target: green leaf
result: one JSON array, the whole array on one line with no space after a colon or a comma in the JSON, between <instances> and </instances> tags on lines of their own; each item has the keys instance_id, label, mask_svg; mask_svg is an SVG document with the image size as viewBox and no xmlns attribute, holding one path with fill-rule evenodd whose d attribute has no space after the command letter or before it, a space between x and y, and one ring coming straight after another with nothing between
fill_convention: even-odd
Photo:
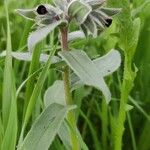
<instances>
[{"instance_id":1,"label":"green leaf","mask_svg":"<svg viewBox=\"0 0 150 150\"><path fill-rule=\"evenodd\" d=\"M96 9L102 6L105 2L105 0L87 0L87 3L91 6L92 6L93 9Z\"/></svg>"},{"instance_id":2,"label":"green leaf","mask_svg":"<svg viewBox=\"0 0 150 150\"><path fill-rule=\"evenodd\" d=\"M71 136L70 130L66 121L63 121L63 122L59 130L58 134L60 138L67 150L68 150L72 149Z\"/></svg>"},{"instance_id":3,"label":"green leaf","mask_svg":"<svg viewBox=\"0 0 150 150\"><path fill-rule=\"evenodd\" d=\"M133 109L134 107L132 105L126 104L125 109L127 112Z\"/></svg>"},{"instance_id":4,"label":"green leaf","mask_svg":"<svg viewBox=\"0 0 150 150\"><path fill-rule=\"evenodd\" d=\"M58 80L54 82L54 84L47 89L44 96L44 103L47 108L50 104L55 103L63 105L66 105L65 98L65 94L64 85L63 81L59 80Z\"/></svg>"},{"instance_id":5,"label":"green leaf","mask_svg":"<svg viewBox=\"0 0 150 150\"><path fill-rule=\"evenodd\" d=\"M3 140L1 147L1 150L15 150L16 148L17 132L17 108L16 99L14 95L15 94L15 90L12 97L11 108L9 118L7 127L4 135Z\"/></svg>"},{"instance_id":6,"label":"green leaf","mask_svg":"<svg viewBox=\"0 0 150 150\"><path fill-rule=\"evenodd\" d=\"M11 49L12 51L11 37L10 24L8 10L7 1L4 1L5 11L6 15L7 29L7 36L6 34L7 38L6 51L5 65L4 67L3 82L2 101L2 119L4 130L5 132L5 128L6 129L9 118L11 108L12 98L12 89L13 81L12 77L13 71L12 64Z\"/></svg>"},{"instance_id":7,"label":"green leaf","mask_svg":"<svg viewBox=\"0 0 150 150\"><path fill-rule=\"evenodd\" d=\"M64 106L57 104L51 104L45 109L35 122L31 128L29 132L25 138L23 143L22 144L18 149L19 150L42 150L46 150L49 148L55 137L57 135L60 128L68 112L69 111L75 108L75 106Z\"/></svg>"},{"instance_id":8,"label":"green leaf","mask_svg":"<svg viewBox=\"0 0 150 150\"><path fill-rule=\"evenodd\" d=\"M95 65L96 65L100 72L100 75L104 76L102 77L107 76L111 74L118 69L121 64L121 57L120 53L116 50L112 49L114 50L112 50L105 55L94 60L93 61Z\"/></svg>"},{"instance_id":9,"label":"green leaf","mask_svg":"<svg viewBox=\"0 0 150 150\"><path fill-rule=\"evenodd\" d=\"M0 116L0 144L1 146L4 134L4 128L3 127L1 115Z\"/></svg>"},{"instance_id":10,"label":"green leaf","mask_svg":"<svg viewBox=\"0 0 150 150\"><path fill-rule=\"evenodd\" d=\"M77 135L80 147L82 150L88 150L88 148L84 141L83 140L81 135L78 129L72 127L69 123L70 122L64 121L63 124L62 124L58 134L59 134L59 136L61 140L65 146L67 150L73 149L72 148L72 147L70 139L71 138L70 134L75 134Z\"/></svg>"},{"instance_id":11,"label":"green leaf","mask_svg":"<svg viewBox=\"0 0 150 150\"><path fill-rule=\"evenodd\" d=\"M150 0L147 0L138 7L132 10L132 14L133 18L134 18L140 14L144 9L145 8L147 7L148 4L149 6Z\"/></svg>"},{"instance_id":12,"label":"green leaf","mask_svg":"<svg viewBox=\"0 0 150 150\"><path fill-rule=\"evenodd\" d=\"M135 107L136 108L138 109L141 114L142 112L143 117L144 115L146 119L150 122L150 115L148 115L148 114L140 105L137 101L138 100L133 99L130 95L129 98L129 99Z\"/></svg>"},{"instance_id":13,"label":"green leaf","mask_svg":"<svg viewBox=\"0 0 150 150\"><path fill-rule=\"evenodd\" d=\"M82 137L78 129L77 129L76 133L77 133L80 145L80 147L84 150L89 150L85 142L84 142Z\"/></svg>"},{"instance_id":14,"label":"green leaf","mask_svg":"<svg viewBox=\"0 0 150 150\"><path fill-rule=\"evenodd\" d=\"M111 95L109 89L106 84L104 80L99 71L99 70L94 63L90 59L84 51L78 50L77 51L63 52L59 52L59 54L66 62L77 75L81 80L83 82L87 85L95 87L103 92L104 95L107 102L108 103L111 99Z\"/></svg>"},{"instance_id":15,"label":"green leaf","mask_svg":"<svg viewBox=\"0 0 150 150\"><path fill-rule=\"evenodd\" d=\"M27 61L31 61L32 59L32 53L28 52L11 52L12 57L13 57L19 60ZM40 56L40 60L39 61L43 63L46 63L49 57L49 55L47 54L41 54ZM55 56L53 56L52 61L51 59L52 63L56 63L61 61L61 59L59 57ZM6 55L6 51L3 51L0 55L0 57L5 57Z\"/></svg>"},{"instance_id":16,"label":"green leaf","mask_svg":"<svg viewBox=\"0 0 150 150\"><path fill-rule=\"evenodd\" d=\"M75 17L75 18L79 24L82 24L86 19L89 14L92 10L92 9L89 4L82 2L84 1L74 0L70 2L68 6L68 12L69 16L74 17Z\"/></svg>"},{"instance_id":17,"label":"green leaf","mask_svg":"<svg viewBox=\"0 0 150 150\"><path fill-rule=\"evenodd\" d=\"M59 21L53 22L53 23L44 27L38 29L30 34L28 38L28 50L31 52L36 44L46 37L49 33L53 30L63 22L65 22L61 20Z\"/></svg>"},{"instance_id":18,"label":"green leaf","mask_svg":"<svg viewBox=\"0 0 150 150\"><path fill-rule=\"evenodd\" d=\"M25 18L30 20L34 20L36 16L35 9L16 9L16 12Z\"/></svg>"},{"instance_id":19,"label":"green leaf","mask_svg":"<svg viewBox=\"0 0 150 150\"><path fill-rule=\"evenodd\" d=\"M93 60L93 62L95 65L95 67L97 67L99 71L99 76L100 76L104 77L109 75L116 71L119 67L121 63L121 58L120 53L116 50L111 50L111 51L107 53L107 54L103 56ZM80 80L80 78L74 74L71 75L71 80L72 90L73 90L80 87L84 85L84 82Z\"/></svg>"},{"instance_id":20,"label":"green leaf","mask_svg":"<svg viewBox=\"0 0 150 150\"><path fill-rule=\"evenodd\" d=\"M82 31L78 30L80 31L75 31L68 34L68 42L73 41L77 39L81 39L85 38L85 35Z\"/></svg>"},{"instance_id":21,"label":"green leaf","mask_svg":"<svg viewBox=\"0 0 150 150\"><path fill-rule=\"evenodd\" d=\"M121 12L121 9L119 8L111 8L101 7L100 10L101 11L105 13L107 15L111 17Z\"/></svg>"}]
</instances>

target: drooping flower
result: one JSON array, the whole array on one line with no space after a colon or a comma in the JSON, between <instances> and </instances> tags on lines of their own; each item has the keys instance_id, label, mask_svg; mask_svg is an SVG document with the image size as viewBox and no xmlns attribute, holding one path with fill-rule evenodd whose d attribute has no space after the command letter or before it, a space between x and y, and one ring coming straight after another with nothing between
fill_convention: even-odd
<instances>
[{"instance_id":1,"label":"drooping flower","mask_svg":"<svg viewBox=\"0 0 150 150\"><path fill-rule=\"evenodd\" d=\"M28 19L32 20L35 22L35 26L37 26L37 30L36 31L31 33L28 39L28 48L30 52L36 44L44 38L50 32L56 27L62 25L60 24L65 24L67 25L74 20L76 21L77 27L78 25L82 32L83 31L85 35L89 35L90 34L94 36L92 37L97 37L98 33L99 33L112 24L112 16L113 16L120 12L120 9L116 8L109 8L105 7L105 1L103 0L53 0L53 5L47 4L41 4L36 7L32 9L17 9L17 12L21 15ZM41 34L38 37L37 35ZM36 36L36 40L35 39Z\"/></svg>"}]
</instances>

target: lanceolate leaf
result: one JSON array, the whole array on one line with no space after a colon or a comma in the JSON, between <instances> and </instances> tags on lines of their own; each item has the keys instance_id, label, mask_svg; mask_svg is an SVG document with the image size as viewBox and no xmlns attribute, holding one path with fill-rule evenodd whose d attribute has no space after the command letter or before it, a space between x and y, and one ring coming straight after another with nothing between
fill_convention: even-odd
<instances>
[{"instance_id":1,"label":"lanceolate leaf","mask_svg":"<svg viewBox=\"0 0 150 150\"><path fill-rule=\"evenodd\" d=\"M82 51L76 50L78 51L63 52L59 52L59 54L66 62L72 69L82 81L83 82L88 85L93 86L102 91L104 95L107 102L109 102L111 99L111 95L109 90L103 78L100 73L98 68L97 67L90 59L86 54L84 51Z\"/></svg>"},{"instance_id":2,"label":"lanceolate leaf","mask_svg":"<svg viewBox=\"0 0 150 150\"><path fill-rule=\"evenodd\" d=\"M119 13L120 11L121 13L121 9L119 8L109 8L101 7L103 8L98 9L103 12L109 16L110 16L110 17L115 15Z\"/></svg>"},{"instance_id":3,"label":"lanceolate leaf","mask_svg":"<svg viewBox=\"0 0 150 150\"><path fill-rule=\"evenodd\" d=\"M60 128L67 114L67 112L75 108L75 106L64 106L57 104L51 104L51 105L47 107L35 122L32 127L31 129L25 138L24 142L23 143L18 149L19 150L47 150L50 146L56 135L57 135Z\"/></svg>"},{"instance_id":4,"label":"lanceolate leaf","mask_svg":"<svg viewBox=\"0 0 150 150\"><path fill-rule=\"evenodd\" d=\"M59 25L64 21L61 20L59 21L53 22L53 23L44 27L38 29L30 34L28 38L28 50L31 52L36 44L46 37L47 35Z\"/></svg>"},{"instance_id":5,"label":"lanceolate leaf","mask_svg":"<svg viewBox=\"0 0 150 150\"><path fill-rule=\"evenodd\" d=\"M16 9L17 14L18 13L22 16L28 19L33 20L34 20L36 16L35 9Z\"/></svg>"},{"instance_id":6,"label":"lanceolate leaf","mask_svg":"<svg viewBox=\"0 0 150 150\"><path fill-rule=\"evenodd\" d=\"M19 60L27 61L31 61L32 59L32 53L28 52L11 52L12 57L13 57ZM46 63L49 57L49 55L47 54L41 54L40 57L40 62ZM57 63L61 61L61 59L59 57L55 56L54 55L51 61L52 65L53 63ZM6 55L6 51L3 51L0 55L0 57L5 57Z\"/></svg>"}]
</instances>

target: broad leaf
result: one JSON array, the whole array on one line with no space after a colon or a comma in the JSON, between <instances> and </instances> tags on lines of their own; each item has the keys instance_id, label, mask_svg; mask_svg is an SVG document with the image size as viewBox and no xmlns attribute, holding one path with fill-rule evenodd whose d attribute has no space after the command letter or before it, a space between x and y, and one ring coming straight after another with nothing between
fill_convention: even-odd
<instances>
[{"instance_id":1,"label":"broad leaf","mask_svg":"<svg viewBox=\"0 0 150 150\"><path fill-rule=\"evenodd\" d=\"M44 102L46 107L48 107L50 104L55 103L63 105L66 105L65 98L64 84L63 81L59 80L58 80L54 82L54 84L47 89L44 96Z\"/></svg>"},{"instance_id":2,"label":"broad leaf","mask_svg":"<svg viewBox=\"0 0 150 150\"><path fill-rule=\"evenodd\" d=\"M116 71L119 67L121 63L121 58L120 53L116 50L111 50L111 51L107 53L107 54L102 57L96 58L98 59L93 60L93 62L98 69L99 73L100 76L104 77L109 75ZM73 73L71 76L71 86L72 92L75 88L76 89L84 85L84 82L80 80L80 79L77 75Z\"/></svg>"},{"instance_id":3,"label":"broad leaf","mask_svg":"<svg viewBox=\"0 0 150 150\"><path fill-rule=\"evenodd\" d=\"M94 60L93 61L96 66L99 70L101 76L103 76L103 77L111 74L118 69L121 63L121 58L120 53L116 50L111 50L111 51L107 53L107 54L102 57L98 58Z\"/></svg>"},{"instance_id":4,"label":"broad leaf","mask_svg":"<svg viewBox=\"0 0 150 150\"><path fill-rule=\"evenodd\" d=\"M92 10L92 9L89 4L82 2L84 1L73 0L73 2L72 0L68 6L68 12L69 16L74 17L75 17L75 18L79 24L82 24L86 19L89 14Z\"/></svg>"},{"instance_id":5,"label":"broad leaf","mask_svg":"<svg viewBox=\"0 0 150 150\"><path fill-rule=\"evenodd\" d=\"M111 99L111 95L109 89L106 84L97 67L87 55L84 51L82 51L76 50L78 51L63 52L59 52L59 54L64 60L68 64L81 80L81 81L90 86L93 86L102 91L104 95L107 102L109 102Z\"/></svg>"},{"instance_id":6,"label":"broad leaf","mask_svg":"<svg viewBox=\"0 0 150 150\"><path fill-rule=\"evenodd\" d=\"M23 143L18 149L21 150L41 150L47 150L50 146L56 135L57 135L60 128L67 114L67 112L75 108L75 106L64 106L57 104L51 104L51 105L47 107L35 122L32 127L31 129L25 138L24 142Z\"/></svg>"},{"instance_id":7,"label":"broad leaf","mask_svg":"<svg viewBox=\"0 0 150 150\"><path fill-rule=\"evenodd\" d=\"M28 38L28 50L31 52L36 44L46 37L47 35L59 25L64 21L61 20L59 21L53 22L53 23L44 27L38 29L30 34Z\"/></svg>"}]
</instances>

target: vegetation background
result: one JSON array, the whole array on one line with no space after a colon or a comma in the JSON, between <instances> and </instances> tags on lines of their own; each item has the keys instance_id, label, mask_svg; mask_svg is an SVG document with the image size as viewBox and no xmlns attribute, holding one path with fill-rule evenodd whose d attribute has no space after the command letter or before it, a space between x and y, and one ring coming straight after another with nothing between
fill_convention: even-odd
<instances>
[{"instance_id":1,"label":"vegetation background","mask_svg":"<svg viewBox=\"0 0 150 150\"><path fill-rule=\"evenodd\" d=\"M89 148L91 150L97 150L104 149L102 150L113 149L114 144L113 140L115 131L113 130L114 124L118 124L113 119L112 115L114 116L118 114L120 99L121 83L123 78L124 58L124 54L120 47L119 42L128 37L128 41L134 42L134 39L129 36L125 36L131 34L128 27L130 19L134 20L135 18L139 17L141 21L139 36L134 38L138 38L138 43L135 50L132 67L136 66L138 70L134 83L134 85L129 97L128 104L133 107L127 114L125 125L125 129L122 142L123 145L122 150L150 150L150 74L150 8L150 0L130 0L128 6L131 11L129 18L126 14L122 14L122 18L115 17L113 23L110 28L106 29L98 38L94 39L89 38L71 43L70 47L75 48L83 48L91 58L104 55L111 49L114 48L120 51L122 55L122 64L118 71L106 79L109 84L112 95L112 102L107 106L100 92L94 88L90 87L82 87L73 92L73 98L78 107L77 111L78 115L77 124L83 139ZM12 70L9 70L9 65L11 65L11 57L8 57L6 63L4 58L0 58L0 111L1 115L0 122L0 146L4 139L4 137L10 140L13 139L18 141L22 127L21 123L22 121L24 102L30 94L26 94L26 88L30 86L28 93L32 92L33 87L37 80L39 73L30 79L26 86L24 86L18 96L18 101L12 100L12 102L8 101L9 97L13 97L18 87L27 79L29 75L38 70L44 64L39 64L37 60L33 58L31 63L15 60L12 61ZM11 0L7 0L9 18L10 32L7 26L7 19L8 19L3 0L0 0L0 53L7 49L14 51L20 50L21 51L26 51L27 49L26 41L28 36L31 31L31 28L33 24L31 21L27 21L18 15L14 10L17 8L31 8L41 3L48 2L43 0L21 0L23 1ZM40 95L37 99L34 111L32 113L32 118L28 127L29 128L37 117L41 112L43 108L43 101L42 103L43 96L47 88L53 84L56 79L61 79L61 74L56 70L51 68L46 78L46 81L43 88L39 91ZM9 126L7 126L7 117L2 124L2 116L4 112L2 108L2 101L5 101L5 106L6 115L10 110ZM108 0L108 6L121 7L125 5L123 1ZM57 136L50 149L64 149ZM41 43L36 48L37 54L42 49L46 51L49 47ZM126 27L123 33L117 26L120 18L122 27ZM7 131L7 136L5 135L6 127L11 127ZM1 92L3 88L7 89L5 93ZM13 145L13 142L5 144L8 145ZM135 30L138 30L138 26L134 26ZM8 68L4 70L4 66L8 66ZM9 80L13 76L14 81ZM10 42L9 35L11 35L11 44ZM57 43L57 38L55 37L55 43ZM11 86L15 84L15 88ZM13 93L11 89L15 89ZM13 123L15 119L17 123ZM9 136L14 135L14 138ZM74 28L73 24L71 28ZM47 38L47 44L49 39ZM31 64L33 68L31 70Z\"/></svg>"}]
</instances>

